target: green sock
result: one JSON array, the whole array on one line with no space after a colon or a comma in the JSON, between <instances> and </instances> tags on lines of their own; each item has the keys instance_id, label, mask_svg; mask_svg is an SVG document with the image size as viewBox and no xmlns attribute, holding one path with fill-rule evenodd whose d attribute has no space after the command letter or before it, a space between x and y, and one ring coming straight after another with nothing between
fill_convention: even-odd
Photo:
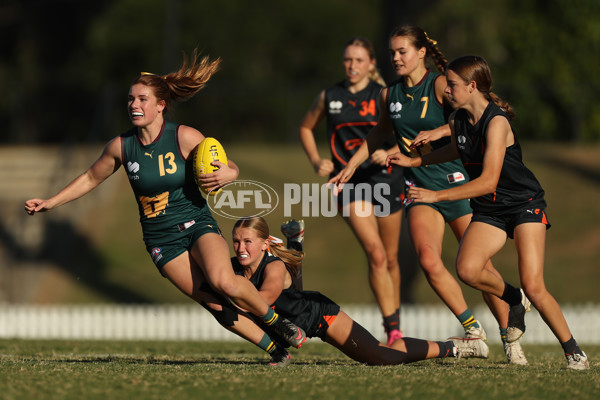
<instances>
[{"instance_id":1,"label":"green sock","mask_svg":"<svg viewBox=\"0 0 600 400\"><path fill-rule=\"evenodd\" d=\"M469 329L471 327L479 328L480 326L478 322L474 317L472 313L468 307L464 312L457 316L458 319L462 325L465 330Z\"/></svg>"},{"instance_id":2,"label":"green sock","mask_svg":"<svg viewBox=\"0 0 600 400\"><path fill-rule=\"evenodd\" d=\"M259 343L258 342L257 346L262 349L266 352L270 354L275 350L276 346L269 336L265 333L263 337Z\"/></svg>"},{"instance_id":3,"label":"green sock","mask_svg":"<svg viewBox=\"0 0 600 400\"><path fill-rule=\"evenodd\" d=\"M506 343L507 329L508 328L499 328L500 332L502 343Z\"/></svg>"},{"instance_id":4,"label":"green sock","mask_svg":"<svg viewBox=\"0 0 600 400\"><path fill-rule=\"evenodd\" d=\"M271 325L277 320L278 316L278 315L274 310L269 307L268 310L267 314L264 314L266 315L260 317L267 325Z\"/></svg>"}]
</instances>

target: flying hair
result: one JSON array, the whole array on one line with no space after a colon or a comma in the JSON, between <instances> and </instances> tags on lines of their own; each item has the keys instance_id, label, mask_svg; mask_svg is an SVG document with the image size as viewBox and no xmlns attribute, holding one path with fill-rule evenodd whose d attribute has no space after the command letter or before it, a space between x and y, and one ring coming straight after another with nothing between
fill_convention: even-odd
<instances>
[{"instance_id":1,"label":"flying hair","mask_svg":"<svg viewBox=\"0 0 600 400\"><path fill-rule=\"evenodd\" d=\"M164 75L143 72L134 80L132 84L141 83L151 88L158 100L164 100L166 104L165 109L165 113L169 110L173 101L184 101L189 99L205 87L207 83L212 76L219 68L221 61L221 57L213 60L208 56L201 56L198 50L194 49L190 58L183 52L183 59L181 67L175 72Z\"/></svg>"}]
</instances>

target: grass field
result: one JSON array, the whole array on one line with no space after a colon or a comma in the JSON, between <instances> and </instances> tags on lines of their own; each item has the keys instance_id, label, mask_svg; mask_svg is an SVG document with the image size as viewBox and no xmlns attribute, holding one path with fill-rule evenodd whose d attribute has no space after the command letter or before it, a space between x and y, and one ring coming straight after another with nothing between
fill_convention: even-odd
<instances>
[{"instance_id":1,"label":"grass field","mask_svg":"<svg viewBox=\"0 0 600 400\"><path fill-rule=\"evenodd\" d=\"M4 400L31 399L129 399L258 399L384 399L388 398L411 399L566 399L597 399L600 392L600 370L593 365L589 371L572 371L564 369L565 363L560 346L529 346L525 349L530 362L527 367L507 366L500 346L491 346L490 360L430 360L401 366L369 367L354 362L329 345L314 341L306 344L301 350L292 350L293 364L286 368L272 368L266 365L267 358L262 351L245 343L143 342L43 341L0 340L0 398ZM584 348L590 353L598 354L600 346Z\"/></svg>"}]
</instances>

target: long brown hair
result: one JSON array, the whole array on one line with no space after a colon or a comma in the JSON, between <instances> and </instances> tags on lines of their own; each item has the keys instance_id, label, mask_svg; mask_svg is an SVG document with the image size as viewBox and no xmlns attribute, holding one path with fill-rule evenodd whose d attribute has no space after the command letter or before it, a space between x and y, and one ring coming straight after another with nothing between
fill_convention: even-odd
<instances>
[{"instance_id":1,"label":"long brown hair","mask_svg":"<svg viewBox=\"0 0 600 400\"><path fill-rule=\"evenodd\" d=\"M285 248L281 243L275 243L269 240L269 252L275 256L280 258L285 264L293 270L295 277L298 277L298 270L300 269L304 256L303 252ZM267 223L261 216L256 216L254 217L242 218L236 221L232 230L239 228L248 228L254 230L260 239L265 240L270 238L269 228Z\"/></svg>"},{"instance_id":2,"label":"long brown hair","mask_svg":"<svg viewBox=\"0 0 600 400\"><path fill-rule=\"evenodd\" d=\"M476 89L480 92L490 101L496 104L506 113L510 120L514 120L515 114L510 104L502 99L491 91L492 87L492 77L491 70L486 60L481 57L473 55L466 55L453 60L446 69L451 70L455 73L467 84L473 81L476 83Z\"/></svg>"},{"instance_id":3,"label":"long brown hair","mask_svg":"<svg viewBox=\"0 0 600 400\"><path fill-rule=\"evenodd\" d=\"M376 60L376 52L374 47L372 43L367 39L363 37L354 37L347 42L344 47L344 52L347 47L352 45L357 46L364 48L367 52L370 60ZM387 86L379 71L376 66L369 74L369 78L382 86Z\"/></svg>"},{"instance_id":4,"label":"long brown hair","mask_svg":"<svg viewBox=\"0 0 600 400\"><path fill-rule=\"evenodd\" d=\"M212 76L219 68L221 61L220 57L212 61L208 56L201 57L197 49L194 49L190 59L183 52L183 61L181 66L178 71L170 73L166 75L159 75L151 73L143 72L131 83L133 84L140 83L152 88L154 94L159 101L164 100L166 105L164 111L166 113L170 107L173 101L185 101L192 97L203 88Z\"/></svg>"},{"instance_id":5,"label":"long brown hair","mask_svg":"<svg viewBox=\"0 0 600 400\"><path fill-rule=\"evenodd\" d=\"M431 39L423 29L417 26L411 25L402 25L393 29L390 35L390 38L395 37L407 37L411 39L411 42L416 49L420 49L424 47L426 50L426 56L430 57L439 71L445 73L448 62L446 58L437 45L437 41Z\"/></svg>"}]
</instances>

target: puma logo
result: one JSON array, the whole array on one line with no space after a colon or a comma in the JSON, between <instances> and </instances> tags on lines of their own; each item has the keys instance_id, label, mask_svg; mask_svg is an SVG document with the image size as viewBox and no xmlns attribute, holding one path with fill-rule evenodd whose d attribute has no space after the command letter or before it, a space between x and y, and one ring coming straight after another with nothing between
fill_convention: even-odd
<instances>
[{"instance_id":1,"label":"puma logo","mask_svg":"<svg viewBox=\"0 0 600 400\"><path fill-rule=\"evenodd\" d=\"M412 100L414 100L414 97L412 95L408 94L405 95L410 98Z\"/></svg>"},{"instance_id":2,"label":"puma logo","mask_svg":"<svg viewBox=\"0 0 600 400\"><path fill-rule=\"evenodd\" d=\"M152 159L153 154L154 150L153 151L149 153L147 152L144 153L145 156L148 156Z\"/></svg>"}]
</instances>

